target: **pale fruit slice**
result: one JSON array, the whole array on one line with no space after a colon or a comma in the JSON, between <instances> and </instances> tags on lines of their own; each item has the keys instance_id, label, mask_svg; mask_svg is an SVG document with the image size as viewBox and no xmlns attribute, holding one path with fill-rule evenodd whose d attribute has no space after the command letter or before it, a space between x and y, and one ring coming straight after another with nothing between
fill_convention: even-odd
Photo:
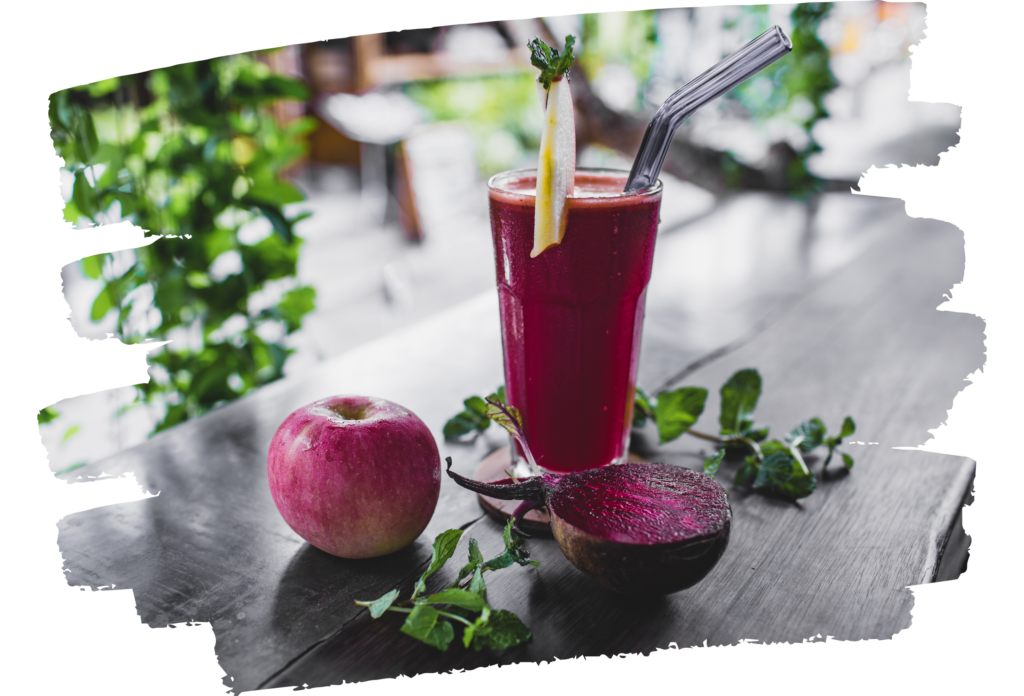
<instances>
[{"instance_id":1,"label":"pale fruit slice","mask_svg":"<svg viewBox=\"0 0 1024 696\"><path fill-rule=\"evenodd\" d=\"M538 84L545 113L544 125L541 136L536 189L534 246L530 258L536 257L546 249L561 242L565 232L568 214L566 199L573 194L576 164L575 124L572 99L568 79L559 78L552 81L548 91Z\"/></svg>"}]
</instances>

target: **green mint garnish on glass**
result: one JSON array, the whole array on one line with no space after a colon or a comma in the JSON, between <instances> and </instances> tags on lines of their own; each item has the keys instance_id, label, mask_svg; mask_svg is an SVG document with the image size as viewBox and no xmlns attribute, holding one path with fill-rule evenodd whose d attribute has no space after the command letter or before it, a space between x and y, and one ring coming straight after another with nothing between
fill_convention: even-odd
<instances>
[{"instance_id":1,"label":"green mint garnish on glass","mask_svg":"<svg viewBox=\"0 0 1024 696\"><path fill-rule=\"evenodd\" d=\"M854 420L846 416L838 434L830 436L820 418L814 417L796 426L783 440L768 440L769 427L755 427L753 414L762 391L761 377L756 369L743 369L732 375L720 389L721 403L718 435L695 431L692 427L703 413L708 391L701 387L683 387L650 396L637 386L632 425L640 428L650 419L657 425L660 445L686 434L713 442L720 448L704 460L703 469L709 476L717 473L728 451L745 454L744 462L735 475L735 484L749 487L758 492L794 500L809 496L816 488L817 480L802 456L822 446L828 450L820 471L824 473L836 453L841 456L845 469L850 470L855 462L851 455L837 451L843 440L855 432ZM468 413L471 402L478 408L477 401L483 404L482 414L475 427L478 432L486 429L498 413L513 412L518 423L518 414L513 407L496 408L505 405L504 387L485 399L471 397L465 401L468 410L448 421L444 429L445 439L453 439L474 429L461 424L469 422Z\"/></svg>"},{"instance_id":2,"label":"green mint garnish on glass","mask_svg":"<svg viewBox=\"0 0 1024 696\"><path fill-rule=\"evenodd\" d=\"M570 35L565 37L565 46L563 51L560 55L558 49L547 45L543 40L536 38L526 44L531 51L531 64L541 71L538 80L546 90L549 89L552 81L568 74L570 68L575 58L573 54L573 48L576 38Z\"/></svg>"},{"instance_id":3,"label":"green mint garnish on glass","mask_svg":"<svg viewBox=\"0 0 1024 696\"><path fill-rule=\"evenodd\" d=\"M531 559L521 540L512 530L513 520L508 520L503 533L504 551L486 562L475 539L470 538L468 544L468 561L460 570L456 579L447 589L428 595L426 580L442 567L453 556L463 531L455 529L444 531L434 541L430 564L414 585L410 599L398 601L399 589L394 589L373 601L355 601L357 605L367 607L372 618L377 619L388 610L408 615L400 630L409 636L445 652L455 636L455 627L461 627L463 647L503 649L525 642L532 634L514 613L504 610L495 610L487 603L487 592L483 577L484 572L497 570L514 565L540 565Z\"/></svg>"}]
</instances>

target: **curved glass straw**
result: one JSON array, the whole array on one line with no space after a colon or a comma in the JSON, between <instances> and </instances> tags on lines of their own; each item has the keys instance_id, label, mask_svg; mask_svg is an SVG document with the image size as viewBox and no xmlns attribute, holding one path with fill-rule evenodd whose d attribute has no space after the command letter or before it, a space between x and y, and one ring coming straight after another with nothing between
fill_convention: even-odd
<instances>
[{"instance_id":1,"label":"curved glass straw","mask_svg":"<svg viewBox=\"0 0 1024 696\"><path fill-rule=\"evenodd\" d=\"M647 128L624 190L631 191L643 189L653 185L657 180L665 160L671 140L679 126L701 107L733 88L786 54L792 49L792 41L778 26L774 26L684 86L669 97L655 115Z\"/></svg>"}]
</instances>

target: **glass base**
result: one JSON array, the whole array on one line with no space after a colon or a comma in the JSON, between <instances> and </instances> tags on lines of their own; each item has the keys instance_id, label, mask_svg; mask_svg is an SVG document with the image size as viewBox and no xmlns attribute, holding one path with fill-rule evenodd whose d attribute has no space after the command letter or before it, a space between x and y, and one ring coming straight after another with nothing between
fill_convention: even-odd
<instances>
[{"instance_id":1,"label":"glass base","mask_svg":"<svg viewBox=\"0 0 1024 696\"><path fill-rule=\"evenodd\" d=\"M509 450L511 462L509 472L514 478L519 479L529 478L536 475L545 474L550 474L558 476L565 474L567 472L557 472L551 471L539 466L535 470L526 458L520 454L515 438L509 435ZM628 433L623 448L623 454L602 466L625 463L630 460L628 449Z\"/></svg>"}]
</instances>

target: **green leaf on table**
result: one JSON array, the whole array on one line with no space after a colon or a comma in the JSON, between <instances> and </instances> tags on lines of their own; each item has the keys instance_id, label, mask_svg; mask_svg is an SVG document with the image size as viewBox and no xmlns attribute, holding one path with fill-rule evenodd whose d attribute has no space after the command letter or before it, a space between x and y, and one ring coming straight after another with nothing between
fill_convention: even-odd
<instances>
[{"instance_id":1,"label":"green leaf on table","mask_svg":"<svg viewBox=\"0 0 1024 696\"><path fill-rule=\"evenodd\" d=\"M769 436L769 429L767 426L762 428L748 431L744 436L749 439L755 442L762 442Z\"/></svg>"},{"instance_id":2,"label":"green leaf on table","mask_svg":"<svg viewBox=\"0 0 1024 696\"><path fill-rule=\"evenodd\" d=\"M440 592L418 600L416 604L428 604L432 605L443 604L448 604L472 611L481 611L486 603L483 597L476 593L469 591L456 588L450 588Z\"/></svg>"},{"instance_id":3,"label":"green leaf on table","mask_svg":"<svg viewBox=\"0 0 1024 696\"><path fill-rule=\"evenodd\" d=\"M478 566L473 572L473 575L468 586L468 591L478 595L485 600L487 592L484 580L482 575L483 571L482 567Z\"/></svg>"},{"instance_id":4,"label":"green leaf on table","mask_svg":"<svg viewBox=\"0 0 1024 696\"><path fill-rule=\"evenodd\" d=\"M786 438L787 442L793 444L802 452L809 452L823 443L826 431L824 423L819 418L815 417L798 425Z\"/></svg>"},{"instance_id":5,"label":"green leaf on table","mask_svg":"<svg viewBox=\"0 0 1024 696\"><path fill-rule=\"evenodd\" d=\"M373 619L379 618L393 603L397 598L399 594L398 588L392 590L376 600L368 604L369 613ZM356 604L367 604L358 602Z\"/></svg>"},{"instance_id":6,"label":"green leaf on table","mask_svg":"<svg viewBox=\"0 0 1024 696\"><path fill-rule=\"evenodd\" d=\"M487 561L481 565L481 570L496 570L507 567L515 563L523 566L530 565L539 566L538 562L529 560L529 552L522 544L521 538L512 531L514 521L510 519L506 524L503 534L505 549L501 554Z\"/></svg>"},{"instance_id":7,"label":"green leaf on table","mask_svg":"<svg viewBox=\"0 0 1024 696\"><path fill-rule=\"evenodd\" d=\"M796 463L792 455L787 452L777 452L766 457L759 465L758 472L753 484L754 489L777 486L792 477Z\"/></svg>"},{"instance_id":8,"label":"green leaf on table","mask_svg":"<svg viewBox=\"0 0 1024 696\"><path fill-rule=\"evenodd\" d=\"M698 387L685 387L674 390L663 392L658 395L654 408L654 417L658 428L660 444L664 444L679 437L695 423L703 411L708 393L706 389Z\"/></svg>"},{"instance_id":9,"label":"green leaf on table","mask_svg":"<svg viewBox=\"0 0 1024 696\"><path fill-rule=\"evenodd\" d=\"M633 427L641 427L646 424L647 419L654 416L654 410L650 398L638 384L635 390L633 415L632 424Z\"/></svg>"},{"instance_id":10,"label":"green leaf on table","mask_svg":"<svg viewBox=\"0 0 1024 696\"><path fill-rule=\"evenodd\" d=\"M450 623L443 621L439 621L440 616L437 610L427 605L417 605L408 616L401 628L401 632L434 647L442 651L446 650L448 646L454 637L454 631Z\"/></svg>"},{"instance_id":11,"label":"green leaf on table","mask_svg":"<svg viewBox=\"0 0 1024 696\"><path fill-rule=\"evenodd\" d=\"M855 424L851 417L847 416L844 420L842 425L841 430L839 435L840 439L847 437L851 435L855 432Z\"/></svg>"},{"instance_id":12,"label":"green leaf on table","mask_svg":"<svg viewBox=\"0 0 1024 696\"><path fill-rule=\"evenodd\" d=\"M480 616L476 619L474 623L464 628L463 633L463 645L467 648L469 647L477 630L486 625L490 616L490 607L485 605Z\"/></svg>"},{"instance_id":13,"label":"green leaf on table","mask_svg":"<svg viewBox=\"0 0 1024 696\"><path fill-rule=\"evenodd\" d=\"M714 454L706 458L703 464L704 473L713 476L718 470L722 462L725 455L725 450L721 449Z\"/></svg>"},{"instance_id":14,"label":"green leaf on table","mask_svg":"<svg viewBox=\"0 0 1024 696\"><path fill-rule=\"evenodd\" d=\"M487 405L484 399L478 396L472 396L464 400L464 405L466 406L466 410L478 415L486 417L487 413Z\"/></svg>"},{"instance_id":15,"label":"green leaf on table","mask_svg":"<svg viewBox=\"0 0 1024 696\"><path fill-rule=\"evenodd\" d=\"M455 584L460 582L471 574L484 560L483 556L479 549L478 543L474 538L470 538L469 543L468 563L460 570Z\"/></svg>"},{"instance_id":16,"label":"green leaf on table","mask_svg":"<svg viewBox=\"0 0 1024 696\"><path fill-rule=\"evenodd\" d=\"M751 484L757 475L758 471L758 464L756 456L751 455L745 459L744 463L737 471L734 478L735 484L740 485L747 486Z\"/></svg>"},{"instance_id":17,"label":"green leaf on table","mask_svg":"<svg viewBox=\"0 0 1024 696\"><path fill-rule=\"evenodd\" d=\"M459 540L464 530L452 529L443 532L435 538L432 549L432 556L430 564L427 569L415 584L412 598L414 599L421 593L426 591L426 579L443 566L454 553Z\"/></svg>"},{"instance_id":18,"label":"green leaf on table","mask_svg":"<svg viewBox=\"0 0 1024 696\"><path fill-rule=\"evenodd\" d=\"M503 531L503 541L505 545L506 552L512 555L515 562L523 566L528 565L539 566L538 562L529 560L529 554L527 550L523 545L522 538L513 531L514 520L509 519Z\"/></svg>"},{"instance_id":19,"label":"green leaf on table","mask_svg":"<svg viewBox=\"0 0 1024 696\"><path fill-rule=\"evenodd\" d=\"M854 462L853 458L849 454L841 453L842 459L843 459L845 468L848 470L852 469Z\"/></svg>"},{"instance_id":20,"label":"green leaf on table","mask_svg":"<svg viewBox=\"0 0 1024 696\"><path fill-rule=\"evenodd\" d=\"M721 389L720 434L725 436L730 435L742 435L751 429L753 422L751 415L756 407L761 391L761 378L756 369L744 369L733 374Z\"/></svg>"},{"instance_id":21,"label":"green leaf on table","mask_svg":"<svg viewBox=\"0 0 1024 696\"><path fill-rule=\"evenodd\" d=\"M813 474L798 471L790 478L777 487L777 493L782 496L793 500L797 500L809 496L816 488L817 481Z\"/></svg>"},{"instance_id":22,"label":"green leaf on table","mask_svg":"<svg viewBox=\"0 0 1024 696\"><path fill-rule=\"evenodd\" d=\"M480 625L474 625L471 636L473 648L479 651L485 647L497 650L502 650L523 643L531 637L530 631L515 614L506 610L497 610L490 613L488 620Z\"/></svg>"},{"instance_id":23,"label":"green leaf on table","mask_svg":"<svg viewBox=\"0 0 1024 696\"><path fill-rule=\"evenodd\" d=\"M452 440L474 431L483 431L490 423L489 419L478 418L466 412L461 412L447 421L443 429L443 435L446 440Z\"/></svg>"}]
</instances>

